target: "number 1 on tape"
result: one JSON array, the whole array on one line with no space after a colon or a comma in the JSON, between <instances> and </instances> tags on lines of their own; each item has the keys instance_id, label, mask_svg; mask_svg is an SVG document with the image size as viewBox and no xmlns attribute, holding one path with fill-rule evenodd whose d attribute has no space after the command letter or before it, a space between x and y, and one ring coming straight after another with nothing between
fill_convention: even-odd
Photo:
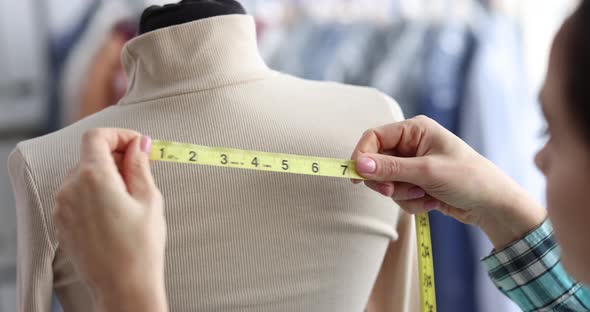
<instances>
[{"instance_id":1,"label":"number 1 on tape","mask_svg":"<svg viewBox=\"0 0 590 312\"><path fill-rule=\"evenodd\" d=\"M205 146L174 142L154 140L152 144L152 149L150 155L150 160L223 167L306 175L365 180L356 171L356 167L354 161L329 158L284 154ZM429 219L427 214L416 215L416 227L418 246L418 256L421 302L421 312L436 312L436 304L434 280L434 274Z\"/></svg>"},{"instance_id":2,"label":"number 1 on tape","mask_svg":"<svg viewBox=\"0 0 590 312\"><path fill-rule=\"evenodd\" d=\"M246 169L253 170L299 174L356 179L363 179L356 171L354 162L336 159L252 151L195 145L190 144L153 140L150 159L163 161L192 164Z\"/></svg>"}]
</instances>

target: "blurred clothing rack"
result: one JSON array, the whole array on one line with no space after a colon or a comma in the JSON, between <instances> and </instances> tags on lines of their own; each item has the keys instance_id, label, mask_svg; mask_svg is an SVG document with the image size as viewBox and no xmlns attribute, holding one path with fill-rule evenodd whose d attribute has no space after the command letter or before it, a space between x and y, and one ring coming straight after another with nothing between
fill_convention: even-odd
<instances>
[{"instance_id":1,"label":"blurred clothing rack","mask_svg":"<svg viewBox=\"0 0 590 312\"><path fill-rule=\"evenodd\" d=\"M537 135L543 125L536 101L536 95L546 62L553 33L575 5L577 1L547 1L542 5L537 1L479 0L361 1L328 1L318 4L311 1L283 1L269 2L252 0L245 3L250 12L256 16L260 25L260 48L269 65L277 70L313 80L327 80L375 87L390 95L400 103L407 117L419 114L427 114L461 137L507 172L539 200L543 200L543 179L530 160L543 141ZM501 294L491 282L478 260L493 249L482 233L438 214L432 214L436 279L440 311L467 312L521 311ZM537 13L540 6L546 6L546 14L533 21L528 13L532 7ZM355 6L361 2L365 4L362 10Z\"/></svg>"},{"instance_id":2,"label":"blurred clothing rack","mask_svg":"<svg viewBox=\"0 0 590 312\"><path fill-rule=\"evenodd\" d=\"M242 2L251 14L265 18L274 19L285 14L290 14L294 12L326 22L365 22L369 21L378 23L394 21L398 19L436 19L448 15L467 17L472 10L480 8L502 12L507 15L519 19L530 7L526 1L498 0L325 0L321 1L303 0L277 0L273 1L261 0L243 0ZM563 0L563 7L571 7L579 0Z\"/></svg>"}]
</instances>

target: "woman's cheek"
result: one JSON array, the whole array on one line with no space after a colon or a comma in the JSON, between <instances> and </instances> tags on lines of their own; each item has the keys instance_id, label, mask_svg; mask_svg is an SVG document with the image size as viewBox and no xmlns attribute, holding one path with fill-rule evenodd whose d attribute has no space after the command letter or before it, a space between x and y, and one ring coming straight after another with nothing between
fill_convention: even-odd
<instances>
[{"instance_id":1,"label":"woman's cheek","mask_svg":"<svg viewBox=\"0 0 590 312\"><path fill-rule=\"evenodd\" d=\"M584 169L583 161L571 159L561 159L558 163L553 163L550 169L546 172L547 182L547 204L548 214L555 230L555 235L560 244L562 252L562 261L568 272L578 279L590 278L590 270L584 269L590 261L590 250L587 239L590 235L590 226L588 222L590 218L590 209L585 208L589 205L590 193L590 173Z\"/></svg>"}]
</instances>

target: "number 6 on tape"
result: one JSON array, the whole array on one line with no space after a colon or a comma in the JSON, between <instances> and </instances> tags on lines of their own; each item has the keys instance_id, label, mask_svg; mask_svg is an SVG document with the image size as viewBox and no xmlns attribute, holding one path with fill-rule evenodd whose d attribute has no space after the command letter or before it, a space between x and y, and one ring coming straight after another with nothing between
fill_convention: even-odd
<instances>
[{"instance_id":1,"label":"number 6 on tape","mask_svg":"<svg viewBox=\"0 0 590 312\"><path fill-rule=\"evenodd\" d=\"M283 154L204 146L181 143L153 140L150 157L151 160L224 167L297 174L356 179L363 179L356 171L355 164L351 161L327 158Z\"/></svg>"},{"instance_id":2,"label":"number 6 on tape","mask_svg":"<svg viewBox=\"0 0 590 312\"><path fill-rule=\"evenodd\" d=\"M356 171L355 163L353 161L319 157L284 154L205 146L174 142L154 140L152 144L152 149L150 155L151 160L190 164L224 167L295 174L365 180ZM436 302L434 282L434 274L429 219L427 214L416 216L416 226L418 246L418 256L421 302L421 312L436 312Z\"/></svg>"}]
</instances>

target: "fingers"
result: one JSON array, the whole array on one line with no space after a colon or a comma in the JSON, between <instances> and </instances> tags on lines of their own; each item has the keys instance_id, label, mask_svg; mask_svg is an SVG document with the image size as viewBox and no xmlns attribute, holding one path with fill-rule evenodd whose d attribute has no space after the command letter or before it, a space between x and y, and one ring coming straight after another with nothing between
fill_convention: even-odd
<instances>
[{"instance_id":1,"label":"fingers","mask_svg":"<svg viewBox=\"0 0 590 312\"><path fill-rule=\"evenodd\" d=\"M435 122L427 117L419 116L414 118L404 121L387 125L366 131L363 135L356 147L351 158L354 160L363 153L380 153L393 150L400 152L406 156L421 156L425 153L420 150L420 145L427 134L434 131Z\"/></svg>"},{"instance_id":2,"label":"fingers","mask_svg":"<svg viewBox=\"0 0 590 312\"><path fill-rule=\"evenodd\" d=\"M81 161L84 163L93 162L106 163L104 162L113 163L113 153L124 153L132 140L140 136L140 134L131 130L107 128L88 130L83 136L81 146Z\"/></svg>"},{"instance_id":3,"label":"fingers","mask_svg":"<svg viewBox=\"0 0 590 312\"><path fill-rule=\"evenodd\" d=\"M113 182L118 181L125 182L126 187L131 196L138 200L147 201L151 200L160 193L156 188L150 169L148 156L151 149L151 139L131 130L108 128L90 130L85 133L82 140L81 153L81 166L95 175L107 173L106 176L111 178ZM112 165L112 170L97 170L95 164L103 164ZM118 176L123 175L123 180L117 178L113 179L114 175Z\"/></svg>"},{"instance_id":4,"label":"fingers","mask_svg":"<svg viewBox=\"0 0 590 312\"><path fill-rule=\"evenodd\" d=\"M408 120L379 127L365 132L353 152L352 159L357 162L357 172L367 179L382 181L396 181L419 184L425 180L420 174L427 163L427 157L419 160L412 158L425 156L428 152L429 148L426 137L439 137L441 130L446 131L441 127L437 128L435 122L427 117L419 116ZM401 156L406 158L387 156L383 154ZM360 181L352 180L357 185Z\"/></svg>"},{"instance_id":5,"label":"fingers","mask_svg":"<svg viewBox=\"0 0 590 312\"><path fill-rule=\"evenodd\" d=\"M440 210L443 212L448 212L448 207L438 200L426 194L422 189L411 184L405 183L377 182L375 181L365 181L364 183L373 190L385 196L390 197L395 200L395 201L402 209L411 214L420 214L432 211L433 210Z\"/></svg>"},{"instance_id":6,"label":"fingers","mask_svg":"<svg viewBox=\"0 0 590 312\"><path fill-rule=\"evenodd\" d=\"M466 224L476 224L478 221L477 216L468 211L451 206L427 195L426 197L419 199L403 201L396 201L403 210L411 214L421 214L436 210L445 215Z\"/></svg>"},{"instance_id":7,"label":"fingers","mask_svg":"<svg viewBox=\"0 0 590 312\"><path fill-rule=\"evenodd\" d=\"M122 172L129 192L135 199L146 202L152 201L158 192L151 173L149 161L149 152L151 148L151 138L144 136L142 137L136 137L131 143L125 154L121 171Z\"/></svg>"},{"instance_id":8,"label":"fingers","mask_svg":"<svg viewBox=\"0 0 590 312\"><path fill-rule=\"evenodd\" d=\"M425 197L426 195L425 191L419 187L412 184L406 183L379 182L373 181L365 181L365 185L375 191L383 195L391 198L396 201L401 201L417 199Z\"/></svg>"},{"instance_id":9,"label":"fingers","mask_svg":"<svg viewBox=\"0 0 590 312\"><path fill-rule=\"evenodd\" d=\"M405 182L420 186L426 185L431 177L428 175L432 172L433 160L429 157L423 157L405 158L379 154L364 154L357 159L356 168L358 173L369 180L384 182Z\"/></svg>"},{"instance_id":10,"label":"fingers","mask_svg":"<svg viewBox=\"0 0 590 312\"><path fill-rule=\"evenodd\" d=\"M403 201L396 201L399 206L405 211L411 214L421 214L440 209L444 205L440 201L430 196L425 196L425 197L418 199Z\"/></svg>"},{"instance_id":11,"label":"fingers","mask_svg":"<svg viewBox=\"0 0 590 312\"><path fill-rule=\"evenodd\" d=\"M392 197L395 191L396 191L394 183L390 182L382 182L372 181L366 180L368 181L364 181L364 184L371 189L384 196L388 197Z\"/></svg>"}]
</instances>

